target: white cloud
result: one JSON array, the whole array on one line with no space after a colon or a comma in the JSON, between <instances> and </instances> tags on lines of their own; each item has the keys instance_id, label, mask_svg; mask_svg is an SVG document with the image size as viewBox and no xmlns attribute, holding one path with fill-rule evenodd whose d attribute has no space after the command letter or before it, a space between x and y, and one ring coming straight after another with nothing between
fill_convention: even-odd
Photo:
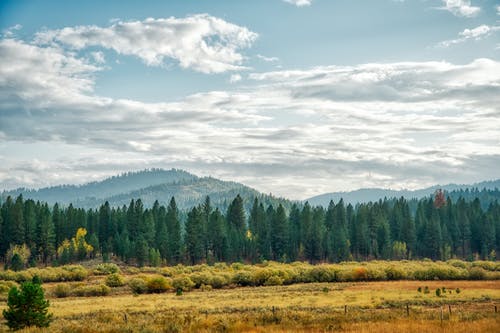
<instances>
[{"instance_id":1,"label":"white cloud","mask_svg":"<svg viewBox=\"0 0 500 333\"><path fill-rule=\"evenodd\" d=\"M101 64L106 63L104 53L99 51L95 51L97 52L91 52L91 55L96 63Z\"/></svg>"},{"instance_id":2,"label":"white cloud","mask_svg":"<svg viewBox=\"0 0 500 333\"><path fill-rule=\"evenodd\" d=\"M279 58L277 57L269 57L258 54L257 53L257 58L265 62L275 62L279 61Z\"/></svg>"},{"instance_id":3,"label":"white cloud","mask_svg":"<svg viewBox=\"0 0 500 333\"><path fill-rule=\"evenodd\" d=\"M496 8L497 14L498 15L500 15L500 6L499 4Z\"/></svg>"},{"instance_id":4,"label":"white cloud","mask_svg":"<svg viewBox=\"0 0 500 333\"><path fill-rule=\"evenodd\" d=\"M22 25L18 24L15 25L10 27L4 30L3 31L3 37L6 38L10 38L14 36L15 35L15 31L21 30L22 29Z\"/></svg>"},{"instance_id":5,"label":"white cloud","mask_svg":"<svg viewBox=\"0 0 500 333\"><path fill-rule=\"evenodd\" d=\"M238 82L242 80L242 76L239 74L232 74L230 77L229 81L230 83L234 83Z\"/></svg>"},{"instance_id":6,"label":"white cloud","mask_svg":"<svg viewBox=\"0 0 500 333\"><path fill-rule=\"evenodd\" d=\"M480 7L475 6L471 6L471 0L442 0L445 6L440 8L451 12L454 16L465 17L473 17L477 15L480 11Z\"/></svg>"},{"instance_id":7,"label":"white cloud","mask_svg":"<svg viewBox=\"0 0 500 333\"><path fill-rule=\"evenodd\" d=\"M111 49L120 54L136 56L149 66L161 66L165 64L165 60L170 59L177 61L182 68L189 68L204 73L218 73L228 71L246 69L242 65L245 58L243 54L239 53L239 49L250 47L258 35L244 27L236 25L206 14L201 14L182 18L165 18L157 19L149 18L142 21L118 21L108 27L88 26L67 27L59 30L48 30L37 33L36 40L39 45L50 45L55 43L79 50L94 46Z\"/></svg>"},{"instance_id":8,"label":"white cloud","mask_svg":"<svg viewBox=\"0 0 500 333\"><path fill-rule=\"evenodd\" d=\"M298 7L310 6L311 5L313 0L282 0L285 2L294 5Z\"/></svg>"},{"instance_id":9,"label":"white cloud","mask_svg":"<svg viewBox=\"0 0 500 333\"><path fill-rule=\"evenodd\" d=\"M477 27L472 29L465 29L459 33L459 37L455 39L447 40L439 43L438 46L443 47L448 47L452 45L463 43L467 41L472 39L477 41L488 37L492 34L500 30L500 26L495 26L481 25Z\"/></svg>"},{"instance_id":10,"label":"white cloud","mask_svg":"<svg viewBox=\"0 0 500 333\"><path fill-rule=\"evenodd\" d=\"M83 182L118 172L149 167L182 167L200 174L242 181L263 191L301 199L322 192L370 186L397 187L421 187L432 183L467 182L499 177L500 149L500 61L478 59L466 65L437 62L372 63L355 66L331 66L250 74L255 84L230 91L216 91L194 94L176 102L150 103L97 96L94 91L94 74L102 69L59 47L34 45L8 38L0 42L0 154L0 188L39 184L40 178L50 184L58 182Z\"/></svg>"}]
</instances>

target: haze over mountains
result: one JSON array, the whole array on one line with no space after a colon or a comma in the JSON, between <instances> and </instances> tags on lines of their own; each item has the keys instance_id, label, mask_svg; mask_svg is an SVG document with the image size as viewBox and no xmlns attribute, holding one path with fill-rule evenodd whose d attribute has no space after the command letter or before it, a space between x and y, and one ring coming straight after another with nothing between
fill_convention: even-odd
<instances>
[{"instance_id":1,"label":"haze over mountains","mask_svg":"<svg viewBox=\"0 0 500 333\"><path fill-rule=\"evenodd\" d=\"M210 177L199 177L186 171L177 169L151 169L137 172L131 172L108 178L102 181L89 183L81 185L65 185L42 188L37 190L21 188L2 192L1 197L24 195L24 197L47 202L51 204L58 203L64 205L72 204L77 207L94 208L107 201L113 206L128 205L131 199L141 198L145 206L152 206L156 199L162 204L167 204L171 197L175 196L179 209L188 208L200 203L208 195L211 199L214 206L225 209L229 203L236 195L241 194L248 209L255 196L259 198L264 204L276 204L281 203L288 209L293 202L284 198L278 198L268 194L264 194L239 182L225 181ZM448 192L454 191L458 195L463 191L470 191L474 189L487 189L492 190L500 188L500 180L496 180L467 185L438 185L414 191L406 190L394 190L375 188L358 190L347 192L335 192L319 195L306 200L312 205L322 205L326 207L332 199L336 203L343 197L344 202L354 204L363 202L376 201L383 198L404 197L408 199L418 199L430 195L440 188Z\"/></svg>"},{"instance_id":2,"label":"haze over mountains","mask_svg":"<svg viewBox=\"0 0 500 333\"><path fill-rule=\"evenodd\" d=\"M81 185L65 185L43 188L36 190L22 188L10 191L4 191L1 197L23 195L23 197L47 202L51 204L58 203L64 205L72 204L77 207L94 208L107 201L113 206L129 205L131 199L141 199L146 207L151 207L156 200L166 205L173 195L179 208L189 208L202 202L206 196L210 196L213 205L224 209L235 196L240 194L248 206L256 196L265 204L273 204L280 202L287 206L291 205L290 201L261 193L254 189L240 183L225 181L209 177L199 177L183 170L175 169L166 170L162 169L151 169L137 172L131 172L108 178L102 181L89 183Z\"/></svg>"}]
</instances>

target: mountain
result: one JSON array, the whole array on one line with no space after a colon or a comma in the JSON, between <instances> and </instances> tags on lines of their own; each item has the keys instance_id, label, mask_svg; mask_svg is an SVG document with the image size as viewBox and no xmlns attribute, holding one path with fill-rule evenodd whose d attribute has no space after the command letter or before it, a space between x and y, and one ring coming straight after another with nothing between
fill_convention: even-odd
<instances>
[{"instance_id":1,"label":"mountain","mask_svg":"<svg viewBox=\"0 0 500 333\"><path fill-rule=\"evenodd\" d=\"M213 205L225 211L231 200L239 194L244 200L245 206L249 208L256 196L266 205L271 204L276 205L281 202L288 209L291 205L291 201L261 193L252 188L237 182L225 181L210 177L199 177L186 171L175 169L168 170L160 169L151 169L137 172L131 172L108 178L102 181L89 183L81 185L66 185L43 188L36 190L22 188L10 191L5 191L0 195L4 198L9 196L17 197L20 193L25 198L47 202L51 204L58 203L66 206L72 203L74 207L95 208L107 201L113 206L128 205L132 199L141 199L146 207L151 207L156 199L165 206L173 195L179 208L189 208L202 202L208 194Z\"/></svg>"},{"instance_id":2,"label":"mountain","mask_svg":"<svg viewBox=\"0 0 500 333\"><path fill-rule=\"evenodd\" d=\"M467 185L448 184L443 186L439 185L417 190L395 190L376 188L361 189L347 192L335 192L318 195L310 198L306 200L312 205L319 205L327 207L330 201L338 202L342 198L344 202L353 204L374 201L385 198L395 198L404 197L407 199L419 199L427 196L433 194L436 190L441 189L451 196L453 200L457 198L461 195L464 197L474 196L468 195L471 193L477 193L476 189L483 190L481 189L491 190L500 189L500 179L492 181L488 181ZM493 197L498 198L496 194Z\"/></svg>"}]
</instances>

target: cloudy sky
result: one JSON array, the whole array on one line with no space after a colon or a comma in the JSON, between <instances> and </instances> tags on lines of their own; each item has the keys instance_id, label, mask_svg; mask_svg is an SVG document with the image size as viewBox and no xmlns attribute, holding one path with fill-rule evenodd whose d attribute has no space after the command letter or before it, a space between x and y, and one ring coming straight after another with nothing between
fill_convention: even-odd
<instances>
[{"instance_id":1,"label":"cloudy sky","mask_svg":"<svg viewBox=\"0 0 500 333\"><path fill-rule=\"evenodd\" d=\"M185 169L194 173L242 182L264 192L299 199L326 192L372 187L415 189L438 183L467 183L500 178L500 0L354 0L150 1L4 1L0 3L0 189L88 182L126 171L156 167Z\"/></svg>"}]
</instances>

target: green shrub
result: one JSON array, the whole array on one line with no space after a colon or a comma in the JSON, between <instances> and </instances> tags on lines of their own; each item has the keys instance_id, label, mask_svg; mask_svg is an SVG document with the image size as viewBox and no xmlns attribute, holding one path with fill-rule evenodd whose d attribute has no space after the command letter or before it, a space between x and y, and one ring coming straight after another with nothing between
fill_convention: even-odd
<instances>
[{"instance_id":1,"label":"green shrub","mask_svg":"<svg viewBox=\"0 0 500 333\"><path fill-rule=\"evenodd\" d=\"M430 287L426 286L424 288L424 294L429 294L430 292L429 288Z\"/></svg>"},{"instance_id":2,"label":"green shrub","mask_svg":"<svg viewBox=\"0 0 500 333\"><path fill-rule=\"evenodd\" d=\"M103 284L98 284L100 285L95 285L81 286L74 289L72 293L77 296L83 296L87 297L96 296L105 296L109 294L111 290L109 287Z\"/></svg>"},{"instance_id":3,"label":"green shrub","mask_svg":"<svg viewBox=\"0 0 500 333\"><path fill-rule=\"evenodd\" d=\"M133 278L128 281L128 285L134 294L143 294L147 292L148 290L146 282L144 279L136 277L137 278Z\"/></svg>"},{"instance_id":4,"label":"green shrub","mask_svg":"<svg viewBox=\"0 0 500 333\"><path fill-rule=\"evenodd\" d=\"M69 285L65 283L60 283L56 285L53 291L54 296L58 298L62 298L67 297L70 295L71 291L71 289Z\"/></svg>"},{"instance_id":5,"label":"green shrub","mask_svg":"<svg viewBox=\"0 0 500 333\"><path fill-rule=\"evenodd\" d=\"M125 282L123 276L117 273L113 273L109 275L108 275L105 280L105 284L109 287L119 287L125 285Z\"/></svg>"},{"instance_id":6,"label":"green shrub","mask_svg":"<svg viewBox=\"0 0 500 333\"><path fill-rule=\"evenodd\" d=\"M438 287L435 291L436 296L439 297L441 296L441 289L439 288Z\"/></svg>"},{"instance_id":7,"label":"green shrub","mask_svg":"<svg viewBox=\"0 0 500 333\"><path fill-rule=\"evenodd\" d=\"M195 286L194 282L187 276L180 276L173 279L172 284L175 290L189 291L190 290Z\"/></svg>"},{"instance_id":8,"label":"green shrub","mask_svg":"<svg viewBox=\"0 0 500 333\"><path fill-rule=\"evenodd\" d=\"M112 263L101 263L103 264L98 264L94 270L93 269L93 274L96 275L107 275L116 273L120 273L120 269L116 264Z\"/></svg>"},{"instance_id":9,"label":"green shrub","mask_svg":"<svg viewBox=\"0 0 500 333\"><path fill-rule=\"evenodd\" d=\"M147 289L149 293L163 293L171 289L172 289L172 287L169 280L162 276L154 276L156 277L149 278L146 282Z\"/></svg>"},{"instance_id":10,"label":"green shrub","mask_svg":"<svg viewBox=\"0 0 500 333\"><path fill-rule=\"evenodd\" d=\"M460 288L456 288L456 290L455 290L458 295L461 291Z\"/></svg>"}]
</instances>

